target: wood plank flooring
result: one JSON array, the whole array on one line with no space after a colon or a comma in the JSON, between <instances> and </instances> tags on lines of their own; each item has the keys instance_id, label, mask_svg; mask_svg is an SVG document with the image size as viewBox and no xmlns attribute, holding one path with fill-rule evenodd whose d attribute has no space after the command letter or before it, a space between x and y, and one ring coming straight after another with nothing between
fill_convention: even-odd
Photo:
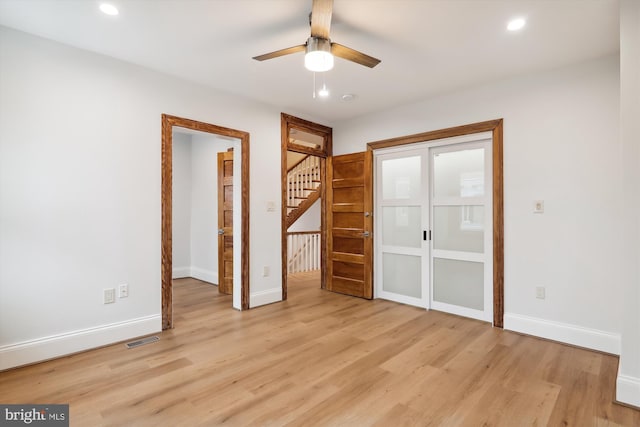
<instances>
[{"instance_id":1,"label":"wood plank flooring","mask_svg":"<svg viewBox=\"0 0 640 427\"><path fill-rule=\"evenodd\" d=\"M481 322L380 300L368 301L319 290L319 275L306 273L289 279L289 301L240 312L231 309L231 296L220 296L215 287L190 278L174 281L174 329L161 334L161 341L130 350L119 344L43 363L0 373L0 403L70 403L71 426L453 426L640 426L640 411L612 403L618 358L500 330Z\"/></svg>"}]
</instances>

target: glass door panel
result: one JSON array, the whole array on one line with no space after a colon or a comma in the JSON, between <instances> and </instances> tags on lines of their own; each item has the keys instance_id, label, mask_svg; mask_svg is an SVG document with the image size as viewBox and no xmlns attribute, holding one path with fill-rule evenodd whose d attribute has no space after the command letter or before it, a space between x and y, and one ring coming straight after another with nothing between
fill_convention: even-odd
<instances>
[{"instance_id":1,"label":"glass door panel","mask_svg":"<svg viewBox=\"0 0 640 427\"><path fill-rule=\"evenodd\" d=\"M422 299L422 261L421 256L405 255L390 253L383 253L383 262L382 266L383 274L382 287L383 291L418 299Z\"/></svg>"},{"instance_id":2,"label":"glass door panel","mask_svg":"<svg viewBox=\"0 0 640 427\"><path fill-rule=\"evenodd\" d=\"M434 284L433 296L434 300L453 305L465 307L484 312L484 263L476 262L463 261L441 258L434 258L433 268Z\"/></svg>"},{"instance_id":3,"label":"glass door panel","mask_svg":"<svg viewBox=\"0 0 640 427\"><path fill-rule=\"evenodd\" d=\"M462 206L434 206L433 211L433 222L434 228L433 241L434 249L439 249L456 251L484 253L484 206L471 205L464 205Z\"/></svg>"},{"instance_id":4,"label":"glass door panel","mask_svg":"<svg viewBox=\"0 0 640 427\"><path fill-rule=\"evenodd\" d=\"M459 198L476 197L483 197L485 194L484 188L485 162L484 156L485 152L484 148L458 150L457 151L443 152L434 150L433 161L433 197L440 199L451 197Z\"/></svg>"},{"instance_id":5,"label":"glass door panel","mask_svg":"<svg viewBox=\"0 0 640 427\"><path fill-rule=\"evenodd\" d=\"M412 156L410 157L404 157L382 160L381 164L382 190L382 198L385 200L397 200L416 199L420 198L421 189L422 185L421 156Z\"/></svg>"},{"instance_id":6,"label":"glass door panel","mask_svg":"<svg viewBox=\"0 0 640 427\"><path fill-rule=\"evenodd\" d=\"M421 228L422 224L421 211L421 207L417 206L388 206L382 208L382 237L384 246L395 246L415 248L420 248L422 244Z\"/></svg>"}]
</instances>

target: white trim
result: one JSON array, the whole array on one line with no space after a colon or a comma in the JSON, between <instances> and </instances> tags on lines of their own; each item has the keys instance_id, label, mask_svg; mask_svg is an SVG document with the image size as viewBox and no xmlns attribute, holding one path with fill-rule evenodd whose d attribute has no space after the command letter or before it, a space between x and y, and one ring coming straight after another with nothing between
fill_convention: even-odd
<instances>
[{"instance_id":1,"label":"white trim","mask_svg":"<svg viewBox=\"0 0 640 427\"><path fill-rule=\"evenodd\" d=\"M43 361L91 349L150 334L161 332L162 326L160 313L135 319L60 334L0 347L0 371L24 365Z\"/></svg>"},{"instance_id":2,"label":"white trim","mask_svg":"<svg viewBox=\"0 0 640 427\"><path fill-rule=\"evenodd\" d=\"M255 308L255 307L272 303L282 301L282 287L274 288L262 291L255 292L250 294L250 308Z\"/></svg>"},{"instance_id":3,"label":"white trim","mask_svg":"<svg viewBox=\"0 0 640 427\"><path fill-rule=\"evenodd\" d=\"M186 266L188 267L174 267L172 270L172 279L176 279L183 278L191 277L191 267Z\"/></svg>"},{"instance_id":4,"label":"white trim","mask_svg":"<svg viewBox=\"0 0 640 427\"><path fill-rule=\"evenodd\" d=\"M504 318L504 329L553 340L590 349L596 350L616 355L620 355L621 341L620 334L603 331L560 322L553 321L511 313L505 313Z\"/></svg>"},{"instance_id":5,"label":"white trim","mask_svg":"<svg viewBox=\"0 0 640 427\"><path fill-rule=\"evenodd\" d=\"M623 375L618 370L618 374L616 384L616 401L621 403L640 407L640 378Z\"/></svg>"},{"instance_id":6,"label":"white trim","mask_svg":"<svg viewBox=\"0 0 640 427\"><path fill-rule=\"evenodd\" d=\"M190 270L191 272L191 277L207 282L214 284L218 284L218 273L214 271L207 270L192 266Z\"/></svg>"}]
</instances>

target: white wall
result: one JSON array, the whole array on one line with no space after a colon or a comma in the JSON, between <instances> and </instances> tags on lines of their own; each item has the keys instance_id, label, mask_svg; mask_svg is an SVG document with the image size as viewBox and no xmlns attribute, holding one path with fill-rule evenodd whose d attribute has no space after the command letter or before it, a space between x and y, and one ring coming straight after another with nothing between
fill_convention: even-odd
<instances>
[{"instance_id":1,"label":"white wall","mask_svg":"<svg viewBox=\"0 0 640 427\"><path fill-rule=\"evenodd\" d=\"M287 231L291 232L306 231L313 231L320 230L321 226L321 199L318 199L296 222L289 227Z\"/></svg>"},{"instance_id":2,"label":"white wall","mask_svg":"<svg viewBox=\"0 0 640 427\"><path fill-rule=\"evenodd\" d=\"M271 276L261 277L262 268L250 268L251 305L280 300L280 168L271 167L280 163L280 110L126 63L5 28L0 29L0 209L0 369L44 359L161 330L160 258L161 220L161 113L167 113L246 131L251 134L250 163L250 252L251 266L270 266ZM130 296L108 305L102 305L103 289L115 287L122 282L130 285ZM277 205L274 213L262 208L271 200Z\"/></svg>"},{"instance_id":3,"label":"white wall","mask_svg":"<svg viewBox=\"0 0 640 427\"><path fill-rule=\"evenodd\" d=\"M618 128L619 106L619 63L617 56L583 63L569 67L521 77L446 95L340 123L334 126L334 154L364 151L367 142L504 117L505 229L505 327L618 354L622 321L619 305L621 301L620 249L618 220L621 192ZM533 200L545 200L545 214L533 215ZM546 300L535 299L535 286L546 286Z\"/></svg>"},{"instance_id":4,"label":"white wall","mask_svg":"<svg viewBox=\"0 0 640 427\"><path fill-rule=\"evenodd\" d=\"M179 133L174 130L172 137L173 144L172 161L172 250L173 278L191 277L191 272L191 175L191 152L191 135Z\"/></svg>"},{"instance_id":5,"label":"white wall","mask_svg":"<svg viewBox=\"0 0 640 427\"><path fill-rule=\"evenodd\" d=\"M621 112L620 129L623 187L622 215L623 227L621 238L624 264L623 289L624 298L621 305L624 315L622 334L622 348L617 381L616 398L622 402L640 407L640 229L640 68L640 2L633 0L622 0L620 4L620 23L621 37L620 41L621 83Z\"/></svg>"},{"instance_id":6,"label":"white wall","mask_svg":"<svg viewBox=\"0 0 640 427\"><path fill-rule=\"evenodd\" d=\"M233 146L233 142L212 135L202 134L193 134L192 139L191 164L192 168L191 207L191 228L190 232L191 250L191 276L207 282L218 284L218 222L217 153Z\"/></svg>"}]
</instances>

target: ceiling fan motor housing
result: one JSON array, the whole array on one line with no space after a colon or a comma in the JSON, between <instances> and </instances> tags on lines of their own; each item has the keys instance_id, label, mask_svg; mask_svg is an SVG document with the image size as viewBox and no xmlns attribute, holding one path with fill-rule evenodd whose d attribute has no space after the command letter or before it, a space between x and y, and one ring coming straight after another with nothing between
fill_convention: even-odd
<instances>
[{"instance_id":1,"label":"ceiling fan motor housing","mask_svg":"<svg viewBox=\"0 0 640 427\"><path fill-rule=\"evenodd\" d=\"M306 53L314 52L319 51L331 53L331 43L329 39L320 38L312 36L308 38L306 45Z\"/></svg>"},{"instance_id":2,"label":"ceiling fan motor housing","mask_svg":"<svg viewBox=\"0 0 640 427\"><path fill-rule=\"evenodd\" d=\"M306 45L305 64L306 68L312 71L319 72L327 71L334 67L334 59L331 50L331 43L329 39L310 36L308 39Z\"/></svg>"}]
</instances>

